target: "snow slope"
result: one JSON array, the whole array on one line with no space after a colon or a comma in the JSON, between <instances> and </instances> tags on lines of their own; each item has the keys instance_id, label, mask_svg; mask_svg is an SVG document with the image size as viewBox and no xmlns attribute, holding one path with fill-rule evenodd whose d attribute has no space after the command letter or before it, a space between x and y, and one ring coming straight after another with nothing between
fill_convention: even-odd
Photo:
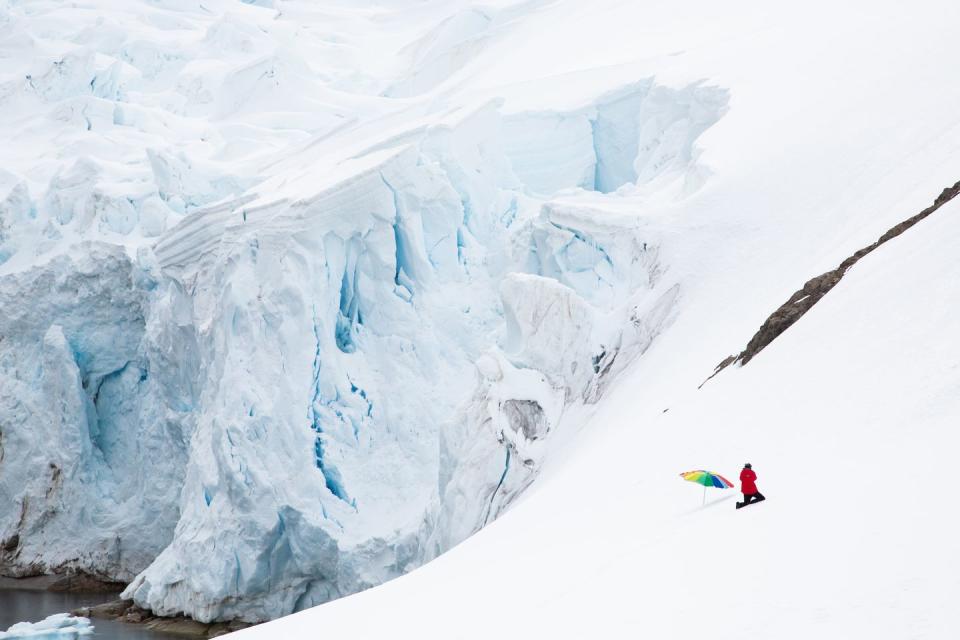
<instances>
[{"instance_id":1,"label":"snow slope","mask_svg":"<svg viewBox=\"0 0 960 640\"><path fill-rule=\"evenodd\" d=\"M951 454L959 442L954 428L960 405L960 349L952 319L960 305L955 247L960 239L960 203L954 202L858 263L810 312L745 367L728 369L697 390L725 355L738 352L766 317L808 278L823 273L900 221L920 211L960 176L960 88L949 80L960 51L947 26L959 16L952 2L808 3L801 5L610 2L561 2L535 9L515 30L500 34L450 84L467 93L504 96L506 110L526 113L578 109L583 96L630 78L655 77L663 87L683 87L701 79L729 90L731 110L699 139L700 190L655 194L629 188L608 195L579 191L552 196L545 210L571 206L602 216L630 216L658 238L658 264L681 293L671 323L601 401L592 416L570 411L552 441L536 483L500 519L424 567L379 587L239 633L239 637L311 637L319 631L353 637L811 637L946 638L957 634L960 547L955 538ZM769 501L741 512L733 510L733 493L712 492L701 508L699 488L680 481L678 472L705 467L732 477L749 460ZM551 174L521 159L518 170L548 191ZM555 119L564 146L576 137L576 127ZM584 178L564 160L557 171Z\"/></svg>"}]
</instances>

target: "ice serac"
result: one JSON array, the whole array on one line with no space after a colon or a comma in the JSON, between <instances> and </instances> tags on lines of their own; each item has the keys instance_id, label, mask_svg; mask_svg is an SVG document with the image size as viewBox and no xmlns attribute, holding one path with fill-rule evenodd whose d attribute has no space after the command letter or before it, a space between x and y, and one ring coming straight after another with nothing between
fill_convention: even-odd
<instances>
[{"instance_id":1,"label":"ice serac","mask_svg":"<svg viewBox=\"0 0 960 640\"><path fill-rule=\"evenodd\" d=\"M589 222L592 212L567 212L567 226L550 252L544 250L543 237L561 231L552 220L563 218L551 207L545 205L539 217L530 221L530 253L538 256L541 272L550 272L555 278L534 273L509 273L500 283L506 329L499 344L478 359L479 383L472 397L442 433L441 461L447 466L441 475L439 503L426 549L429 558L450 548L496 517L529 485L548 451L549 437L560 425L569 407L594 404L617 373L648 348L656 336L671 322L680 287L663 278L654 248L640 241L643 233L612 221L604 225ZM589 244L592 253L574 269L556 259L578 243ZM584 296L561 280L564 276L591 272ZM611 288L597 287L597 271L604 273Z\"/></svg>"},{"instance_id":2,"label":"ice serac","mask_svg":"<svg viewBox=\"0 0 960 640\"><path fill-rule=\"evenodd\" d=\"M505 121L505 149L517 174L530 191L549 195L559 190L574 187L608 193L624 187L649 191L662 187L660 176L671 182L682 174L682 193L691 193L701 186L706 176L704 167L697 163L696 139L724 114L728 99L727 92L717 87L697 84L679 89L661 86L649 79L604 94L583 108L567 111L545 111L512 113Z\"/></svg>"},{"instance_id":3,"label":"ice serac","mask_svg":"<svg viewBox=\"0 0 960 640\"><path fill-rule=\"evenodd\" d=\"M397 143L365 150L345 161L324 185L311 171L285 184L288 198L253 201L224 216L214 210L205 222L220 229L198 249L187 224L161 241L157 252L168 271L194 287L194 325L201 329L201 358L210 365L199 392L204 406L191 447L181 506L182 514L172 543L126 592L159 614L185 611L202 620L222 618L266 619L380 583L418 564L417 537L438 476L438 427L472 389L472 361L487 346L500 321L494 280L508 265L485 247L505 245L506 230L497 221L514 199L497 185L515 183L503 157L489 141L497 138L498 115L492 106L441 121L432 131L410 130Z\"/></svg>"},{"instance_id":4,"label":"ice serac","mask_svg":"<svg viewBox=\"0 0 960 640\"><path fill-rule=\"evenodd\" d=\"M0 305L5 310L0 321L0 465L0 499L13 507L0 513L0 565L7 574L26 575L63 570L82 571L108 579L128 580L145 568L169 541L178 512L177 503L192 415L189 380L190 346L169 318L171 308L147 303L152 296L161 296L156 283L131 261L122 248L101 244L80 245L76 258L63 256L28 271L0 278Z\"/></svg>"}]
</instances>

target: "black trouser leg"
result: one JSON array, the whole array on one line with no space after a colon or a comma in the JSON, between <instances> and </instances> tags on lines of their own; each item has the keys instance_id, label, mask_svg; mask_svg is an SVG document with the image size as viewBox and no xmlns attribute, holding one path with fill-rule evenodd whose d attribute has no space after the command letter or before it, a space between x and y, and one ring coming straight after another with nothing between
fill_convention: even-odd
<instances>
[{"instance_id":1,"label":"black trouser leg","mask_svg":"<svg viewBox=\"0 0 960 640\"><path fill-rule=\"evenodd\" d=\"M757 492L758 493L753 494L752 499L753 502L757 502L765 500L765 498L761 493Z\"/></svg>"}]
</instances>

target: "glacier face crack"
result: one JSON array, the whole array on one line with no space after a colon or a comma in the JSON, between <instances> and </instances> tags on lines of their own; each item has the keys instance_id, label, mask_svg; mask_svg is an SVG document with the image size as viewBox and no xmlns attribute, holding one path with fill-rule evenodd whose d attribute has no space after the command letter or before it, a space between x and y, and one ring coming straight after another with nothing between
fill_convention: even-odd
<instances>
[{"instance_id":1,"label":"glacier face crack","mask_svg":"<svg viewBox=\"0 0 960 640\"><path fill-rule=\"evenodd\" d=\"M654 226L609 216L556 195L586 191L690 194L706 177L694 142L725 111L726 92L702 84L674 90L645 79L571 112L504 114L496 104L417 114L388 137L366 137L362 125L328 133L276 164L254 185L201 171L193 160L157 150L148 156L157 193L125 205L87 193L100 168L79 162L58 178L40 206L24 191L7 196L0 221L42 218L20 226L30 234L102 223L119 234L160 202L183 217L135 252L99 242L24 271L11 268L0 279L3 308L30 308L0 319L0 498L18 507L0 518L0 540L18 540L0 550L0 572L17 575L74 569L131 582L124 595L160 615L184 613L202 621L274 618L387 581L437 556L497 517L534 479L570 407L595 403L616 375L647 349L672 319L679 291L658 251L664 240ZM15 264L18 226L0 224L0 247ZM60 470L56 482L30 472L51 465ZM138 65L148 65L149 54L130 51Z\"/></svg>"}]
</instances>

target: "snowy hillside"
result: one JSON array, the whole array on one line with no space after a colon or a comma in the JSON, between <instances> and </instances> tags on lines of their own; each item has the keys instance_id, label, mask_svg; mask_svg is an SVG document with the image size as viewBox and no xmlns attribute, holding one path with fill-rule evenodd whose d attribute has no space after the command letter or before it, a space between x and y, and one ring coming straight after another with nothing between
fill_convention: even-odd
<instances>
[{"instance_id":1,"label":"snowy hillside","mask_svg":"<svg viewBox=\"0 0 960 640\"><path fill-rule=\"evenodd\" d=\"M951 31L960 9L947 1L753 4L549 0L322 2L281 0L0 2L0 129L7 143L0 153L0 502L0 573L18 575L73 570L131 583L124 595L159 614L260 622L398 580L242 633L265 637L313 636L318 628L350 637L626 636L823 636L943 637L959 625L948 605L959 595L947 453L956 446L960 349L949 322L957 304L955 201L862 259L805 316L744 367L729 367L698 389L724 358L740 351L769 315L803 285L928 205L960 176L960 85L951 81L960 48ZM769 502L735 513L729 491L701 509L699 491L676 474L699 466L732 476L750 459Z\"/></svg>"}]
</instances>

